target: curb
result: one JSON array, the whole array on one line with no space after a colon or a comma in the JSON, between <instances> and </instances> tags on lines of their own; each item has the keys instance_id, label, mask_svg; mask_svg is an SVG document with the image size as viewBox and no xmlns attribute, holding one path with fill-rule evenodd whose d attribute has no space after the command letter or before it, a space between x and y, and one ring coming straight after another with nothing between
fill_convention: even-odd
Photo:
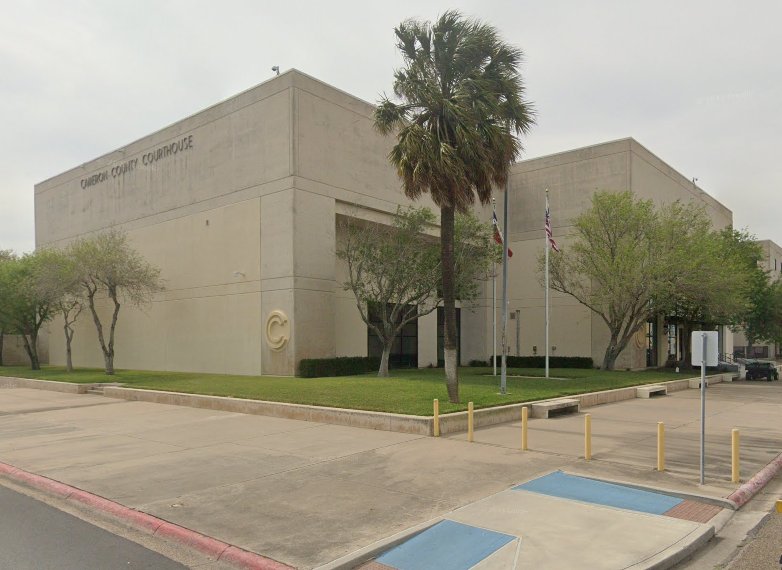
<instances>
[{"instance_id":1,"label":"curb","mask_svg":"<svg viewBox=\"0 0 782 570\"><path fill-rule=\"evenodd\" d=\"M694 531L673 545L649 559L635 565L628 567L628 570L634 568L646 570L667 570L673 567L680 562L692 556L715 536L715 530L714 526L710 526L708 531L698 534Z\"/></svg>"},{"instance_id":2,"label":"curb","mask_svg":"<svg viewBox=\"0 0 782 570\"><path fill-rule=\"evenodd\" d=\"M71 384L64 382L24 379L0 376L0 387L22 387L70 392L82 394L94 386L103 385L103 397L132 401L139 401L273 417L403 433L424 436L434 436L434 418L430 416L419 416L415 415L260 400L125 387L103 383L97 384ZM561 399L560 397L494 406L475 410L475 427L480 428L518 420L521 408ZM580 408L584 408L623 401L637 398L637 390L642 384L632 386L570 395L566 397L579 400ZM440 435L467 432L467 411L440 414ZM680 391L700 384L700 377L655 382L666 387L668 392ZM730 381L729 374L717 374L706 377L708 385Z\"/></svg>"},{"instance_id":3,"label":"curb","mask_svg":"<svg viewBox=\"0 0 782 570\"><path fill-rule=\"evenodd\" d=\"M734 504L738 510L743 506L762 489L772 479L782 470L782 453L781 453L762 469L730 495L726 498Z\"/></svg>"},{"instance_id":4,"label":"curb","mask_svg":"<svg viewBox=\"0 0 782 570\"><path fill-rule=\"evenodd\" d=\"M183 527L77 488L21 469L0 461L0 474L23 484L65 500L77 503L108 515L135 529L167 540L198 551L219 561L247 570L293 570L293 567L202 534L196 531Z\"/></svg>"}]
</instances>

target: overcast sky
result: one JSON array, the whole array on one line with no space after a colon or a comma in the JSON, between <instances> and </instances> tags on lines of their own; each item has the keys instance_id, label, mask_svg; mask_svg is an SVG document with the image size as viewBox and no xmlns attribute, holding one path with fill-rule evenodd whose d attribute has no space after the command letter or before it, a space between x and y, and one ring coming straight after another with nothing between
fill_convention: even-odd
<instances>
[{"instance_id":1,"label":"overcast sky","mask_svg":"<svg viewBox=\"0 0 782 570\"><path fill-rule=\"evenodd\" d=\"M31 250L34 246L33 184L128 143L272 77L271 67L295 68L371 102L391 89L392 71L400 62L394 46L393 27L407 17L430 19L452 7L497 26L506 40L524 49L528 98L537 106L538 123L525 141L524 159L631 136L730 208L736 225L782 245L782 143L782 4L779 0L737 1L515 1L435 2L398 0L384 3L365 1L272 2L230 0L36 1L0 1L0 249Z\"/></svg>"}]
</instances>

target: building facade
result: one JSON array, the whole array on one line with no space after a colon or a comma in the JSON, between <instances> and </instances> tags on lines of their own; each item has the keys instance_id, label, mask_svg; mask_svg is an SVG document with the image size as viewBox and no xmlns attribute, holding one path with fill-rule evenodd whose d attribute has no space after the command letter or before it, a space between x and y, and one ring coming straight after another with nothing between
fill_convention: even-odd
<instances>
[{"instance_id":1,"label":"building facade","mask_svg":"<svg viewBox=\"0 0 782 570\"><path fill-rule=\"evenodd\" d=\"M117 326L117 368L292 375L303 358L366 355L375 349L351 292L342 289L347 270L335 255L341 241L340 221L346 217L386 225L398 206L410 204L387 157L394 141L373 129L372 105L295 70L286 73L128 145L36 185L36 246L61 247L76 239L114 227L124 230L135 248L162 271L166 287L144 311L123 307ZM555 237L567 246L572 218L588 206L594 190L628 190L661 203L680 199L705 205L717 228L732 223L732 213L631 138L517 163L511 173L509 243L515 253L510 266L509 354L543 354L543 292L538 280L536 257L543 247L543 204L545 188L549 188ZM591 356L600 363L608 333L601 321L571 299L552 294L551 354L567 356ZM459 310L461 363L488 358L492 351L491 284L486 283L476 304ZM441 311L423 317L404 332L396 350L397 361L421 367L437 364L442 341ZM616 363L622 368L641 368L653 361L661 365L671 343L670 331L663 323L652 323ZM74 362L79 366L102 366L102 358L91 319L81 316L74 340ZM50 327L50 363L63 364L65 357L61 328L56 321ZM479 206L475 213L489 222L492 209ZM416 204L437 209L427 197Z\"/></svg>"}]
</instances>

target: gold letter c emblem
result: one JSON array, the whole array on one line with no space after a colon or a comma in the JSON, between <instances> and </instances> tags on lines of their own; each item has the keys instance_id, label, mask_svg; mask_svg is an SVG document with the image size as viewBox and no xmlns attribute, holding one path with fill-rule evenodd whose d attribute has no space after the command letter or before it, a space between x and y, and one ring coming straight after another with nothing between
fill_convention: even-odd
<instances>
[{"instance_id":1,"label":"gold letter c emblem","mask_svg":"<svg viewBox=\"0 0 782 570\"><path fill-rule=\"evenodd\" d=\"M289 339L290 329L288 318L281 310L273 310L267 319L265 332L267 343L272 350L278 351L283 349Z\"/></svg>"}]
</instances>

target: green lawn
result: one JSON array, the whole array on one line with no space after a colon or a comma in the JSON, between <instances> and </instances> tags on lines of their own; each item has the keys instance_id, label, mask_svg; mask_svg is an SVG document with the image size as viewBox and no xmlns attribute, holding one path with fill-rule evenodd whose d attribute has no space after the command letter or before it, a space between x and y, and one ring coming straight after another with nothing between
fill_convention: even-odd
<instances>
[{"instance_id":1,"label":"green lawn","mask_svg":"<svg viewBox=\"0 0 782 570\"><path fill-rule=\"evenodd\" d=\"M465 410L468 401L473 401L476 408L610 389L687 377L673 372L645 371L639 372L566 369L551 369L551 376L559 379L544 379L542 369L512 369L508 371L508 395L499 395L499 377L491 377L491 368L460 368L460 393L463 404L457 405L448 403L443 369L395 370L391 378L381 379L371 375L313 379L263 376L240 376L194 373L118 370L113 377L107 376L99 369L79 369L69 374L62 367L46 366L41 371L31 371L27 367L0 367L0 375L80 383L107 382L120 382L129 387L295 403L431 416L433 398L439 398L441 413ZM510 375L535 376L537 378L514 378Z\"/></svg>"}]
</instances>

